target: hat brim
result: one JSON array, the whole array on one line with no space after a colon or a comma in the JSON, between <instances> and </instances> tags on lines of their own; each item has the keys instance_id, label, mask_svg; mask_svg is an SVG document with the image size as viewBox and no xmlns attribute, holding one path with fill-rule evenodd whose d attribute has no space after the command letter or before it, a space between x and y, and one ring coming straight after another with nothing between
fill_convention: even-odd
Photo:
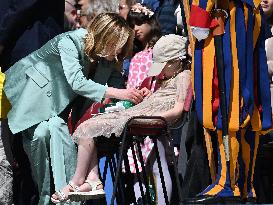
<instances>
[{"instance_id":1,"label":"hat brim","mask_svg":"<svg viewBox=\"0 0 273 205\"><path fill-rule=\"evenodd\" d=\"M155 76L159 75L167 63L168 62L159 63L153 62L152 65L147 74L149 76Z\"/></svg>"}]
</instances>

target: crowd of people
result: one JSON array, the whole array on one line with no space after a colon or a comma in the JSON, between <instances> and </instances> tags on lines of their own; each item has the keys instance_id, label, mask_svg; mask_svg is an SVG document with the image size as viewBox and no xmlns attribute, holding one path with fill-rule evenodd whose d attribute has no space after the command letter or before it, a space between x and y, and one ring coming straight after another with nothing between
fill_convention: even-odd
<instances>
[{"instance_id":1,"label":"crowd of people","mask_svg":"<svg viewBox=\"0 0 273 205\"><path fill-rule=\"evenodd\" d=\"M231 159L230 163L224 149L221 130L223 126L219 103L219 93L213 88L218 88L217 68L215 59L214 42L208 31L218 25L211 18L210 4L204 7L206 0L194 1L191 8L192 14L185 14L183 1L173 0L67 0L52 1L26 0L16 1L0 0L0 65L1 69L0 82L1 93L0 188L0 204L34 205L65 204L77 205L88 200L105 198L105 188L100 178L98 151L95 139L102 137L120 137L128 120L134 116L160 116L166 119L170 127L176 125L185 112L195 111L201 127L198 132L201 143L197 145L205 152L197 152L206 158L203 164L191 165L190 161L195 160L196 154L191 155L192 159L187 161L182 174L181 185L188 191L186 203L213 203L224 198L229 202L262 202L273 203L273 189L268 190L270 198L256 194L253 185L254 170L257 153L265 146L273 149L273 135L270 131L272 114L270 101L273 106L273 51L273 0L262 0L260 4L244 2L240 3L229 2L224 39L224 50L225 66L235 68L234 54L241 77L233 71L230 78L227 70L225 78L227 90L235 90L228 93L230 121L234 120L237 99L241 109L237 124L229 121ZM194 129L171 134L173 139L164 136L158 136L157 143L168 199L171 204L179 204L178 199L174 199L173 181L168 153L175 152L178 162L186 148L185 142L197 127L191 119L187 120ZM147 136L141 145L145 168L153 173L155 184L155 204L165 204L158 163L155 159L154 141ZM133 157L134 148L129 148L127 154L131 173L136 178L136 169L142 170L139 160ZM134 202L129 200L127 204L144 204L138 180L133 182ZM188 182L189 173L196 173L197 166L203 167L210 176L195 176L195 182ZM85 119L80 118L87 113L95 102L99 102L105 113L89 113ZM148 79L152 79L150 89L142 84ZM114 104L110 112L106 112L108 104ZM239 35L242 24L246 35ZM187 153L194 153L193 146L187 149ZM246 57L249 53L253 61L249 63ZM190 41L188 35L194 36L195 42ZM261 74L263 68L268 68L268 72ZM244 47L239 45L241 40L245 40ZM190 183L195 184L199 184L192 190ZM241 89L236 98L236 88ZM214 146L214 151L209 150L209 145ZM238 29L235 37L231 32ZM271 90L271 102L268 97ZM206 20L206 25L199 21ZM254 73L248 76L247 71ZM218 160L212 158L213 153ZM239 20L242 15L245 19ZM246 72L243 67L249 68ZM198 16L196 21L194 13Z\"/></svg>"}]
</instances>

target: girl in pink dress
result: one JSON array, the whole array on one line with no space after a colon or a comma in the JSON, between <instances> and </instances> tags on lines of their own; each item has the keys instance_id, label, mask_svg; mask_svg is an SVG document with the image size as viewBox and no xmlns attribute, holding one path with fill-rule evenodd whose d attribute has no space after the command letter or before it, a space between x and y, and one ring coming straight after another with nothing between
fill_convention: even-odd
<instances>
[{"instance_id":1,"label":"girl in pink dress","mask_svg":"<svg viewBox=\"0 0 273 205\"><path fill-rule=\"evenodd\" d=\"M151 10L144 6L138 3L138 4L133 5L131 10L129 11L128 18L129 25L134 29L136 38L135 40L136 46L143 50L138 51L131 60L127 84L127 88L139 88L144 80L147 78L147 74L152 64L152 49L157 40L160 38L161 34L159 25L156 19L154 14ZM145 165L149 155L153 147L153 143L149 137L146 137L143 144L142 146L141 144L144 161ZM131 148L128 151L128 156L130 165L130 169L132 173L136 173L135 166ZM151 91L154 91L154 86L153 84ZM140 164L139 159L137 164L141 165Z\"/></svg>"},{"instance_id":2,"label":"girl in pink dress","mask_svg":"<svg viewBox=\"0 0 273 205\"><path fill-rule=\"evenodd\" d=\"M152 63L152 49L157 40L161 37L160 27L152 11L138 3L138 4L133 5L128 15L128 19L127 20L130 26L134 29L135 33L135 44L138 51L131 60L129 70L129 74L127 84L127 88L138 88L146 77L147 77L147 73Z\"/></svg>"},{"instance_id":3,"label":"girl in pink dress","mask_svg":"<svg viewBox=\"0 0 273 205\"><path fill-rule=\"evenodd\" d=\"M147 74L152 64L152 49L157 40L159 39L161 34L159 25L152 11L146 7L138 3L132 6L132 8L129 12L128 17L128 21L132 28L134 28L137 43L140 44L141 49L144 49L135 54L130 63L128 79L127 84L127 88L139 88L144 80L147 78ZM153 150L154 144L150 138L146 137L141 145L141 151L143 158L145 166L151 168L156 181L160 181L160 176L158 168L153 156L151 158L150 156ZM137 155L137 163L134 162L133 153L132 149L130 148L127 153L131 173L136 173L136 165L137 165L141 173L142 169L141 165L138 155L136 146L134 150ZM172 186L171 179L167 170L164 170L164 175L166 179L166 186L170 195L171 189ZM165 164L167 169L167 163L165 157L165 151L160 148L160 152L162 164ZM135 193L137 200L141 194L138 183L135 183L134 187ZM151 85L151 90L153 93L155 84ZM162 143L158 141L158 147L163 147ZM151 165L146 166L148 162ZM160 200L164 201L164 198L161 198ZM123 171L125 171L124 168L123 166ZM157 187L157 192L159 191Z\"/></svg>"}]
</instances>

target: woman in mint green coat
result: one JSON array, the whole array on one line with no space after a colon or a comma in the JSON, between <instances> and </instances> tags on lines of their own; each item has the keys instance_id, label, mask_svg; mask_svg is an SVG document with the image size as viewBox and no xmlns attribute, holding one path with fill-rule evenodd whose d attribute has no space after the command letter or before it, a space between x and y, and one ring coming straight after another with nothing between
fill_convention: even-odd
<instances>
[{"instance_id":1,"label":"woman in mint green coat","mask_svg":"<svg viewBox=\"0 0 273 205\"><path fill-rule=\"evenodd\" d=\"M102 58L111 61L115 60L120 61L131 53L133 42L133 32L122 18L116 14L110 13L98 15L90 24L87 29L81 29L74 31L65 33L55 37L38 50L19 61L6 72L6 80L4 88L7 97L11 104L12 108L8 114L8 121L10 129L14 134L23 131L23 142L24 148L31 162L33 176L38 185L40 196L39 204L49 204L50 198L50 171L49 164L51 165L53 174L55 189L58 190L66 184L75 171L76 153L75 147L69 136L68 128L59 115L78 95L100 102L104 98L115 98L125 100L129 100L135 103L142 101L142 95L140 91L132 89L116 89L99 84L87 78L89 71L90 63L97 61Z\"/></svg>"}]
</instances>

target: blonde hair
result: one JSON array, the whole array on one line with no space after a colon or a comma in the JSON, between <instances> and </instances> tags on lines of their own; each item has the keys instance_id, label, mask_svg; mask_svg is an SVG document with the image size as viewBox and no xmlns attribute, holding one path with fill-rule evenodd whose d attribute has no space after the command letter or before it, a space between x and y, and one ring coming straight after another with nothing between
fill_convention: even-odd
<instances>
[{"instance_id":1,"label":"blonde hair","mask_svg":"<svg viewBox=\"0 0 273 205\"><path fill-rule=\"evenodd\" d=\"M87 27L88 34L86 35L85 42L85 54L89 57L91 61L100 57L105 57L111 54L116 54L115 58L118 62L122 62L126 58L132 56L134 34L133 30L129 26L124 19L117 14L113 13L102 13L95 17L90 23ZM121 49L121 53L117 55L117 51Z\"/></svg>"}]
</instances>

